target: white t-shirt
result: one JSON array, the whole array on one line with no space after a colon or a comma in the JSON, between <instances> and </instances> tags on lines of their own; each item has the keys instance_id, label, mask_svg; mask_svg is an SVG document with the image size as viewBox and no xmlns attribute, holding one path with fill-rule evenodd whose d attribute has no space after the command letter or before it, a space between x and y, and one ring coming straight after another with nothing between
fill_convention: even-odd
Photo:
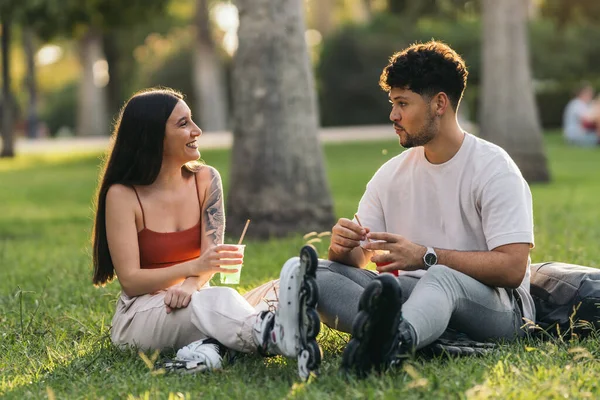
<instances>
[{"instance_id":1,"label":"white t-shirt","mask_svg":"<svg viewBox=\"0 0 600 400\"><path fill-rule=\"evenodd\" d=\"M534 246L532 200L529 187L515 163L503 149L489 142L466 133L462 145L453 158L442 164L432 164L425 159L423 147L412 148L391 159L378 170L369 183L359 204L358 213L363 225L370 228L372 232L387 232L401 235L411 241L425 246L462 251L489 251L500 246L513 243L529 243ZM524 317L534 321L536 312L529 292L530 275L529 267L518 291L523 301ZM423 275L425 271L419 270L416 275Z\"/></svg>"}]
</instances>

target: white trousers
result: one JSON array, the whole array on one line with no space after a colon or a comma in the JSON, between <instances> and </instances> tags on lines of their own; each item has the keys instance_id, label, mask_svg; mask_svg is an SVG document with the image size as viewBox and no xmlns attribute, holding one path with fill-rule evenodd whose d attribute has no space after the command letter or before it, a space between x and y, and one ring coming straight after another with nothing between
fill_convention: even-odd
<instances>
[{"instance_id":1,"label":"white trousers","mask_svg":"<svg viewBox=\"0 0 600 400\"><path fill-rule=\"evenodd\" d=\"M265 283L242 296L234 289L226 287L205 287L194 293L188 306L167 314L164 299L166 291L134 297L129 297L122 293L118 301L115 314L112 321L111 337L114 344L124 346L136 346L143 350L172 348L178 349L194 341L209 337L217 340L227 347L241 352L255 352L257 346L253 338L252 329L259 313L276 304L279 285L279 279Z\"/></svg>"}]
</instances>

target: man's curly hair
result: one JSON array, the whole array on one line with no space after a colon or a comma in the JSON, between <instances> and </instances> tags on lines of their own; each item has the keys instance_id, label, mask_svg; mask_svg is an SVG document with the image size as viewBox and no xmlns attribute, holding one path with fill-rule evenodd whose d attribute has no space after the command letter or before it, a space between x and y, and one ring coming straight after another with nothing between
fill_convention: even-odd
<instances>
[{"instance_id":1,"label":"man's curly hair","mask_svg":"<svg viewBox=\"0 0 600 400\"><path fill-rule=\"evenodd\" d=\"M440 92L446 93L454 110L457 110L465 88L468 74L464 61L454 50L444 43L436 41L430 41L423 44L414 44L402 51L396 53L391 57L388 65L384 68L380 77L379 86L388 93L392 88L403 88L408 89L422 96L430 97Z\"/></svg>"}]
</instances>

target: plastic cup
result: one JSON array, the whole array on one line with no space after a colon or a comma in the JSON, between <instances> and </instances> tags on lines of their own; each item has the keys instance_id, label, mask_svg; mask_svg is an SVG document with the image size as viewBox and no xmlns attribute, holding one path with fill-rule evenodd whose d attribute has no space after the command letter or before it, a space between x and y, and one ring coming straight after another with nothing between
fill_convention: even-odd
<instances>
[{"instance_id":1,"label":"plastic cup","mask_svg":"<svg viewBox=\"0 0 600 400\"><path fill-rule=\"evenodd\" d=\"M385 266L391 264L391 262L383 262L381 263L375 263L377 267L380 267ZM391 271L386 271L388 272L394 275L394 276L398 276L398 270L393 270Z\"/></svg>"},{"instance_id":2,"label":"plastic cup","mask_svg":"<svg viewBox=\"0 0 600 400\"><path fill-rule=\"evenodd\" d=\"M236 285L240 283L240 279L241 271L243 264L237 265L220 265L221 268L228 269L238 269L238 271L234 273L220 273L220 283L227 285ZM237 252L244 254L245 245L232 244L231 246L237 247Z\"/></svg>"},{"instance_id":3,"label":"plastic cup","mask_svg":"<svg viewBox=\"0 0 600 400\"><path fill-rule=\"evenodd\" d=\"M377 267L381 267L384 266L391 264L391 262L381 262L379 263L375 263ZM376 254L380 255L381 254L387 254L390 252L386 250L376 250ZM398 276L398 270L393 270L391 271L387 271L390 273L394 275L394 276Z\"/></svg>"}]
</instances>

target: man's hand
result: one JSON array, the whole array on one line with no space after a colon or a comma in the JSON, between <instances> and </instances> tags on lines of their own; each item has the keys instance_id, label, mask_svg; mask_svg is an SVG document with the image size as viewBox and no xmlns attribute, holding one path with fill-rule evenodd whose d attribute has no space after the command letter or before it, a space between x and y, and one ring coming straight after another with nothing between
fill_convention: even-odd
<instances>
[{"instance_id":1,"label":"man's hand","mask_svg":"<svg viewBox=\"0 0 600 400\"><path fill-rule=\"evenodd\" d=\"M366 236L369 232L369 228L364 228L350 220L345 218L340 218L337 223L332 229L330 251L340 255L350 253L355 248L360 246L360 242L366 240Z\"/></svg>"},{"instance_id":2,"label":"man's hand","mask_svg":"<svg viewBox=\"0 0 600 400\"><path fill-rule=\"evenodd\" d=\"M420 245L412 242L401 236L389 233L373 232L366 235L371 241L363 247L368 250L379 251L379 253L371 257L371 261L380 264L390 263L385 265L376 267L379 272L388 272L398 270L410 271L415 270L422 269L424 265L423 261L423 257L426 252L426 247ZM382 251L388 251L389 253L383 255Z\"/></svg>"},{"instance_id":3,"label":"man's hand","mask_svg":"<svg viewBox=\"0 0 600 400\"><path fill-rule=\"evenodd\" d=\"M192 294L198 289L197 277L190 277L185 280L181 285L172 287L168 289L164 299L167 314L168 314L177 309L183 308L187 307L191 299Z\"/></svg>"}]
</instances>

